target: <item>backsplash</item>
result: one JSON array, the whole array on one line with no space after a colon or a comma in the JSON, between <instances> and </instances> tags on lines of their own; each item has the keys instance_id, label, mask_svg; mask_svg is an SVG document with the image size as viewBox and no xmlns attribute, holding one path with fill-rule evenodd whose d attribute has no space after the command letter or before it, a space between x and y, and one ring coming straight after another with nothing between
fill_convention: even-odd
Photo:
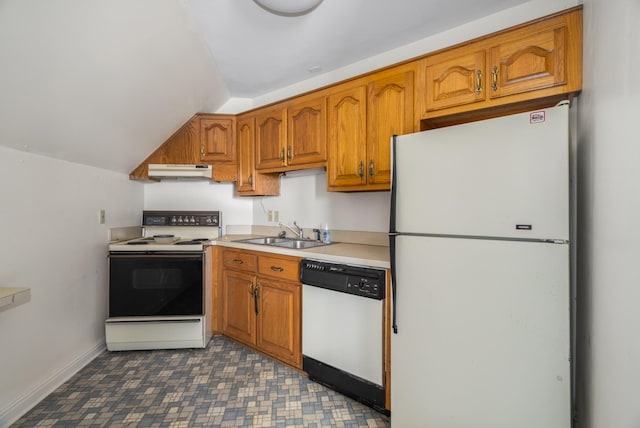
<instances>
[{"instance_id":1,"label":"backsplash","mask_svg":"<svg viewBox=\"0 0 640 428\"><path fill-rule=\"evenodd\" d=\"M384 232L388 232L389 218L390 192L370 192L348 193L326 192L326 173L324 171L311 175L305 175L281 178L281 189L280 196L257 198L253 208L253 225L277 226L278 222L268 222L268 211L278 211L279 222L291 225L295 220L299 226L310 229L321 227L326 223L332 232L332 239L336 239L333 235L333 230L342 230Z\"/></svg>"},{"instance_id":2,"label":"backsplash","mask_svg":"<svg viewBox=\"0 0 640 428\"><path fill-rule=\"evenodd\" d=\"M389 222L389 192L338 193L326 191L326 173L321 170L313 170L307 175L282 176L281 182L280 196L260 197L236 197L233 183L219 183L204 181L165 181L144 185L144 210L218 210L222 212L222 233L225 234L227 225L278 226L279 222L291 225L294 221L305 229L319 228L326 223L331 231L333 240L338 240L333 231L387 232ZM279 221L268 221L268 210L278 211Z\"/></svg>"}]
</instances>

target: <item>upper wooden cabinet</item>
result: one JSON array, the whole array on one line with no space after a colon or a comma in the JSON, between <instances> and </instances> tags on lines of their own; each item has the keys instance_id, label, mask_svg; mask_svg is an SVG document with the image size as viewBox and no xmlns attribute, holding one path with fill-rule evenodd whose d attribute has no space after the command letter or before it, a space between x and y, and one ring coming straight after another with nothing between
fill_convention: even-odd
<instances>
[{"instance_id":1,"label":"upper wooden cabinet","mask_svg":"<svg viewBox=\"0 0 640 428\"><path fill-rule=\"evenodd\" d=\"M366 179L364 173L366 158L366 86L362 85L353 86L345 85L344 89L332 93L329 97L329 127L328 140L329 158L327 164L327 170L328 190L334 190L340 188L351 188L366 185Z\"/></svg>"},{"instance_id":2,"label":"upper wooden cabinet","mask_svg":"<svg viewBox=\"0 0 640 428\"><path fill-rule=\"evenodd\" d=\"M287 109L288 113L287 118L288 129L287 136L287 146L286 161L288 166L294 166L318 164L323 167L327 159L327 144L326 137L327 131L326 96L319 96L315 95L297 98L289 103Z\"/></svg>"},{"instance_id":3,"label":"upper wooden cabinet","mask_svg":"<svg viewBox=\"0 0 640 428\"><path fill-rule=\"evenodd\" d=\"M236 122L235 116L229 115L218 115L198 114L200 134L199 138L200 148L200 157L201 161L221 162L236 163L236 138L235 134Z\"/></svg>"},{"instance_id":4,"label":"upper wooden cabinet","mask_svg":"<svg viewBox=\"0 0 640 428\"><path fill-rule=\"evenodd\" d=\"M197 144L198 134L197 120L193 118L186 123L167 140L135 169L130 173L129 178L136 180L149 180L148 173L148 164L167 164L171 163L180 164L195 164L200 163L200 157Z\"/></svg>"},{"instance_id":5,"label":"upper wooden cabinet","mask_svg":"<svg viewBox=\"0 0 640 428\"><path fill-rule=\"evenodd\" d=\"M237 194L249 196L279 194L279 172L326 166L328 191L382 191L390 188L390 137L395 134L399 135L430 128L550 106L580 91L582 84L582 5L567 10L463 43L413 60L238 115L198 114L191 119L129 175L133 179L147 179L147 163L207 163L213 165L213 181L237 181Z\"/></svg>"},{"instance_id":6,"label":"upper wooden cabinet","mask_svg":"<svg viewBox=\"0 0 640 428\"><path fill-rule=\"evenodd\" d=\"M414 77L414 64L408 64L403 66L392 68L360 80L343 85L341 90L332 92L329 96L329 157L327 163L328 191L351 191L390 190L390 140L393 135L410 133L414 131L413 91Z\"/></svg>"},{"instance_id":7,"label":"upper wooden cabinet","mask_svg":"<svg viewBox=\"0 0 640 428\"><path fill-rule=\"evenodd\" d=\"M286 136L287 128L286 124L287 112L285 104L278 104L278 105L256 111L255 114L255 125L256 129L255 134L256 169L263 170L271 169L276 170L286 166Z\"/></svg>"},{"instance_id":8,"label":"upper wooden cabinet","mask_svg":"<svg viewBox=\"0 0 640 428\"><path fill-rule=\"evenodd\" d=\"M243 115L238 118L237 125L237 146L238 150L237 161L237 175L236 190L237 194L242 196L279 195L279 174L275 173L266 174L255 170L255 117L252 115Z\"/></svg>"},{"instance_id":9,"label":"upper wooden cabinet","mask_svg":"<svg viewBox=\"0 0 640 428\"><path fill-rule=\"evenodd\" d=\"M236 181L236 159L235 116L223 115L197 114L187 122L136 168L130 175L130 179L148 180L148 164L212 164L212 181Z\"/></svg>"},{"instance_id":10,"label":"upper wooden cabinet","mask_svg":"<svg viewBox=\"0 0 640 428\"><path fill-rule=\"evenodd\" d=\"M396 68L378 74L367 86L367 184L371 190L388 190L391 182L390 140L393 135L400 135L414 132L414 64Z\"/></svg>"},{"instance_id":11,"label":"upper wooden cabinet","mask_svg":"<svg viewBox=\"0 0 640 428\"><path fill-rule=\"evenodd\" d=\"M256 169L266 172L280 172L294 169L311 168L325 165L326 157L326 100L324 96L313 95L296 98L286 103L282 103L255 111L256 125Z\"/></svg>"},{"instance_id":12,"label":"upper wooden cabinet","mask_svg":"<svg viewBox=\"0 0 640 428\"><path fill-rule=\"evenodd\" d=\"M534 108L538 105L549 104L581 89L582 37L582 8L576 8L567 12L519 26L469 43L428 56L420 60L417 103L419 118L423 119L467 113L476 110L513 105L516 111L518 102L524 108Z\"/></svg>"}]
</instances>

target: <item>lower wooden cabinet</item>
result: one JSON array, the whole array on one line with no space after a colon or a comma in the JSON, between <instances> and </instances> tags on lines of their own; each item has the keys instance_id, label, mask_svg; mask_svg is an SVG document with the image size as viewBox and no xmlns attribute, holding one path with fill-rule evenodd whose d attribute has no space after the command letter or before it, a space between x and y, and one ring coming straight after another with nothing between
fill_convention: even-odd
<instances>
[{"instance_id":1,"label":"lower wooden cabinet","mask_svg":"<svg viewBox=\"0 0 640 428\"><path fill-rule=\"evenodd\" d=\"M255 276L249 273L226 270L223 274L223 291L222 295L223 305L223 333L249 345L255 344L256 338L256 316L254 308L254 301L253 290L256 280Z\"/></svg>"},{"instance_id":2,"label":"lower wooden cabinet","mask_svg":"<svg viewBox=\"0 0 640 428\"><path fill-rule=\"evenodd\" d=\"M257 323L256 334L256 344L257 348L281 360L301 368L301 284L273 280L258 276L256 295L256 300L258 308L256 318Z\"/></svg>"},{"instance_id":3,"label":"lower wooden cabinet","mask_svg":"<svg viewBox=\"0 0 640 428\"><path fill-rule=\"evenodd\" d=\"M298 368L302 367L301 332L301 285L297 280L299 276L299 259L290 257L243 250L225 249L223 253L223 265L221 298L222 310L222 328L223 334L248 345L277 359Z\"/></svg>"}]
</instances>

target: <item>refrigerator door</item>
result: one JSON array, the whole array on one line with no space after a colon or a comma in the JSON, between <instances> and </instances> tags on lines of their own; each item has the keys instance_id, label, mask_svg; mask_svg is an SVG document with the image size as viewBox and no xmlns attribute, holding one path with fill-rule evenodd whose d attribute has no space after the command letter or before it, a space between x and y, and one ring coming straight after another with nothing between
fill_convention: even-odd
<instances>
[{"instance_id":1,"label":"refrigerator door","mask_svg":"<svg viewBox=\"0 0 640 428\"><path fill-rule=\"evenodd\" d=\"M484 428L567 428L571 426L570 407L569 251L568 245L532 242L407 236L398 236L396 240L397 258L397 311L398 333L392 335L391 372L391 422L393 427Z\"/></svg>"},{"instance_id":2,"label":"refrigerator door","mask_svg":"<svg viewBox=\"0 0 640 428\"><path fill-rule=\"evenodd\" d=\"M396 137L394 145L394 171L393 194L396 212L394 232L534 239L569 240L569 144L568 105L432 130Z\"/></svg>"}]
</instances>

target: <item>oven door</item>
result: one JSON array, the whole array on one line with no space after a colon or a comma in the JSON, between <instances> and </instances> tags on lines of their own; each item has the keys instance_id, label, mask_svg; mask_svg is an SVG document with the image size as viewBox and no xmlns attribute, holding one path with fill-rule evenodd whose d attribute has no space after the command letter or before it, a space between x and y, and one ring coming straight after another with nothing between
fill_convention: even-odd
<instances>
[{"instance_id":1,"label":"oven door","mask_svg":"<svg viewBox=\"0 0 640 428\"><path fill-rule=\"evenodd\" d=\"M169 316L184 315L204 315L203 297L204 293L204 280L203 275L204 257L203 253L128 253L112 252L109 257L109 317Z\"/></svg>"}]
</instances>

